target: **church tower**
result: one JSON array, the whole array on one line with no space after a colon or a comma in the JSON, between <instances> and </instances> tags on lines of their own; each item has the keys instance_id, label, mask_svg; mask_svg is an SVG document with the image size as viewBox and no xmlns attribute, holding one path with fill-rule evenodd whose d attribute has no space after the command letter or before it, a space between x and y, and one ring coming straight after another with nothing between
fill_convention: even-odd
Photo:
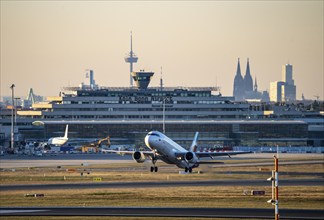
<instances>
[{"instance_id":1,"label":"church tower","mask_svg":"<svg viewBox=\"0 0 324 220\"><path fill-rule=\"evenodd\" d=\"M244 87L245 93L247 93L253 91L253 82L250 72L249 59L248 57L247 62L246 73L244 77Z\"/></svg>"},{"instance_id":2,"label":"church tower","mask_svg":"<svg viewBox=\"0 0 324 220\"><path fill-rule=\"evenodd\" d=\"M257 78L255 77L254 90L254 92L257 92L258 91Z\"/></svg>"},{"instance_id":3,"label":"church tower","mask_svg":"<svg viewBox=\"0 0 324 220\"><path fill-rule=\"evenodd\" d=\"M234 96L236 101L242 101L244 98L244 83L242 75L241 76L240 61L238 57L238 61L236 74L234 80L233 96Z\"/></svg>"}]
</instances>

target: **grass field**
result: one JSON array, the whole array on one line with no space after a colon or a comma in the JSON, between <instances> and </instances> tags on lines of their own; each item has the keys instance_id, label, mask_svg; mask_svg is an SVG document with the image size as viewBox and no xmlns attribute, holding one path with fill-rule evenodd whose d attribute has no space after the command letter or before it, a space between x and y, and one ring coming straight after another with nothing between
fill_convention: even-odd
<instances>
[{"instance_id":1,"label":"grass field","mask_svg":"<svg viewBox=\"0 0 324 220\"><path fill-rule=\"evenodd\" d=\"M149 207L153 206L168 207L220 207L267 208L272 207L266 201L271 198L271 191L270 187L226 187L216 186L200 187L182 187L154 188L138 188L116 189L95 189L73 190L47 190L27 192L15 191L5 192L1 192L1 206L16 206L20 207L27 206L138 206L142 206ZM324 189L320 187L280 187L280 208L290 208L307 209L312 208L319 209L323 208L324 200ZM265 190L266 196L249 196L243 195L243 190ZM46 197L24 197L24 193L43 193Z\"/></svg>"},{"instance_id":2,"label":"grass field","mask_svg":"<svg viewBox=\"0 0 324 220\"><path fill-rule=\"evenodd\" d=\"M152 173L148 172L150 163L139 164L135 163L114 164L110 163L106 164L86 166L70 166L48 167L19 168L13 169L4 169L0 170L0 184L35 184L40 183L44 184L49 183L80 182L92 182L94 178L99 177L104 181L145 181L174 180L188 180L233 179L266 179L271 175L272 165L263 166L257 165L233 167L225 167L221 165L213 165L213 167L206 165L202 165L194 170L194 173L189 175L179 175L179 169L171 165L167 165L162 162L158 163L159 169L159 173ZM279 169L281 178L316 178L319 176L309 175L302 175L286 174L287 172L320 173L324 173L324 163L320 164L281 165L280 164ZM267 159L229 160L225 164L236 164L268 162L273 162L272 158ZM301 157L297 160L312 161L313 158ZM292 161L292 158L281 159L282 162ZM238 174L236 172L243 172Z\"/></svg>"}]
</instances>

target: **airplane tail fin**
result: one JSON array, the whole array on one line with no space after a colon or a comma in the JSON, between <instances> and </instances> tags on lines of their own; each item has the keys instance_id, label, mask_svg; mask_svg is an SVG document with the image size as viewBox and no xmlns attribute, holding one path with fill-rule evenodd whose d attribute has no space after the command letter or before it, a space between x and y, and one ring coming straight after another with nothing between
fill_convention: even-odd
<instances>
[{"instance_id":1,"label":"airplane tail fin","mask_svg":"<svg viewBox=\"0 0 324 220\"><path fill-rule=\"evenodd\" d=\"M66 128L64 138L68 138L68 125L67 123Z\"/></svg>"},{"instance_id":2,"label":"airplane tail fin","mask_svg":"<svg viewBox=\"0 0 324 220\"><path fill-rule=\"evenodd\" d=\"M197 148L197 144L199 133L200 132L196 132L190 148L191 153L192 152L196 152Z\"/></svg>"}]
</instances>

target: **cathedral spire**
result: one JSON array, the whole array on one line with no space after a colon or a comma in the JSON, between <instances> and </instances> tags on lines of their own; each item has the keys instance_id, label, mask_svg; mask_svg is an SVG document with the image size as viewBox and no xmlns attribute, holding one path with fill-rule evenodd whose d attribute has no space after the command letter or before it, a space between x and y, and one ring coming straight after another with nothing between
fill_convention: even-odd
<instances>
[{"instance_id":1,"label":"cathedral spire","mask_svg":"<svg viewBox=\"0 0 324 220\"><path fill-rule=\"evenodd\" d=\"M258 91L257 78L255 77L254 91L257 92Z\"/></svg>"},{"instance_id":2,"label":"cathedral spire","mask_svg":"<svg viewBox=\"0 0 324 220\"><path fill-rule=\"evenodd\" d=\"M236 75L241 75L240 62L240 58L238 58L238 62L237 67Z\"/></svg>"},{"instance_id":3,"label":"cathedral spire","mask_svg":"<svg viewBox=\"0 0 324 220\"><path fill-rule=\"evenodd\" d=\"M247 64L246 71L246 75L251 75L250 72L249 59L248 57L247 59Z\"/></svg>"},{"instance_id":4,"label":"cathedral spire","mask_svg":"<svg viewBox=\"0 0 324 220\"><path fill-rule=\"evenodd\" d=\"M236 74L234 80L233 96L234 96L236 101L242 101L244 98L244 83L243 78L241 74L240 61L239 57L238 60Z\"/></svg>"},{"instance_id":5,"label":"cathedral spire","mask_svg":"<svg viewBox=\"0 0 324 220\"><path fill-rule=\"evenodd\" d=\"M250 71L249 58L247 60L246 73L244 77L244 88L245 92L248 92L253 91L253 82Z\"/></svg>"}]
</instances>

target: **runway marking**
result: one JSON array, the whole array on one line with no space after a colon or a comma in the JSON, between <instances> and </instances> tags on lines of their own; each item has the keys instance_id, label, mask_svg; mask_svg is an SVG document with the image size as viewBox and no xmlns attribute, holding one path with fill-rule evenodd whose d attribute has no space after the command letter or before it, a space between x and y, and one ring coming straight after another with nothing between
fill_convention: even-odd
<instances>
[{"instance_id":1,"label":"runway marking","mask_svg":"<svg viewBox=\"0 0 324 220\"><path fill-rule=\"evenodd\" d=\"M21 190L31 190L36 189L40 190L59 189L72 189L103 188L134 188L138 187L142 188L161 187L167 187L171 186L175 187L192 186L269 186L269 183L265 180L256 179L254 180L213 180L191 181L154 181L132 182L97 182L79 183L39 184L10 185L0 185L0 191ZM324 186L323 178L318 178L316 179L285 179L281 180L281 186Z\"/></svg>"},{"instance_id":2,"label":"runway marking","mask_svg":"<svg viewBox=\"0 0 324 220\"><path fill-rule=\"evenodd\" d=\"M45 208L37 207L36 209L27 207L21 208L12 208L8 207L4 208L0 208L0 216L99 216L97 215L106 216L128 216L163 217L198 217L221 218L238 218L269 219L273 217L273 209L269 208L265 209L266 208L195 208L157 207L43 207ZM302 209L281 209L281 219L323 219L324 210Z\"/></svg>"},{"instance_id":3,"label":"runway marking","mask_svg":"<svg viewBox=\"0 0 324 220\"><path fill-rule=\"evenodd\" d=\"M50 210L0 210L0 214L5 214L18 213L22 213L29 212L27 213L36 212L46 212Z\"/></svg>"}]
</instances>

